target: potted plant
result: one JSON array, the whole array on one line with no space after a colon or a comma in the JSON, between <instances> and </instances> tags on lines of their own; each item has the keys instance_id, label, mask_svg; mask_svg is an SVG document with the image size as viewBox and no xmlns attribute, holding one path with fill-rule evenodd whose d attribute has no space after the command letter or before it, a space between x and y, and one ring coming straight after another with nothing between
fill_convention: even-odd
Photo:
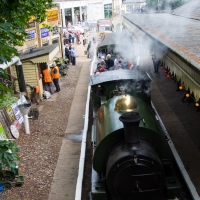
<instances>
[{"instance_id":1,"label":"potted plant","mask_svg":"<svg viewBox=\"0 0 200 200\"><path fill-rule=\"evenodd\" d=\"M53 61L56 62L57 66L61 68L67 68L68 60L69 59L63 58L57 58Z\"/></svg>"},{"instance_id":2,"label":"potted plant","mask_svg":"<svg viewBox=\"0 0 200 200\"><path fill-rule=\"evenodd\" d=\"M19 186L23 184L24 180L24 176L18 174L18 167L16 163L16 161L18 161L20 160L17 154L19 152L19 148L17 148L16 143L8 140L1 140L0 143L0 182L3 187L4 188L9 189L12 187L13 183L17 186L17 185Z\"/></svg>"},{"instance_id":3,"label":"potted plant","mask_svg":"<svg viewBox=\"0 0 200 200\"><path fill-rule=\"evenodd\" d=\"M35 107L36 108L31 108L28 115L30 117L34 120L37 120L39 116L39 109Z\"/></svg>"}]
</instances>

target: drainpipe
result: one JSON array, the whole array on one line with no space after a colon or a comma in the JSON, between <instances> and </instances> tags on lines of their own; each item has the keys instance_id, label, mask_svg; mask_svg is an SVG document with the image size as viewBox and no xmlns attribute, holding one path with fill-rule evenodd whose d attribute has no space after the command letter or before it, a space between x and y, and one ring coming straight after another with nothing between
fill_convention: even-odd
<instances>
[{"instance_id":1,"label":"drainpipe","mask_svg":"<svg viewBox=\"0 0 200 200\"><path fill-rule=\"evenodd\" d=\"M26 83L25 83L23 71L22 64L19 57L15 56L11 59L11 61L6 63L0 64L0 68L4 70L12 65L16 64L16 69L17 75L20 91L20 97L21 99L21 94L22 92L26 92ZM28 114L31 104L29 103L27 104L22 104L18 105L18 107L23 115L24 115L24 122L25 130L26 134L30 134L29 122L28 118Z\"/></svg>"}]
</instances>

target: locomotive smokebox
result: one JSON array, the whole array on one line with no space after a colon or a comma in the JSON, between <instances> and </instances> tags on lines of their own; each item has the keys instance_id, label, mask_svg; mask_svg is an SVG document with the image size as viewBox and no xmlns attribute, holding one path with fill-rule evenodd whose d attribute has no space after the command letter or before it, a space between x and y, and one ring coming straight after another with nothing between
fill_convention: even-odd
<instances>
[{"instance_id":1,"label":"locomotive smokebox","mask_svg":"<svg viewBox=\"0 0 200 200\"><path fill-rule=\"evenodd\" d=\"M165 182L165 176L164 169L160 160L154 148L146 141L140 139L140 129L139 124L143 117L137 112L127 112L121 115L118 119L124 124L124 141L117 144L110 151L107 159L106 172L106 181L107 187L109 194L111 200L159 200L163 199L163 193Z\"/></svg>"},{"instance_id":2,"label":"locomotive smokebox","mask_svg":"<svg viewBox=\"0 0 200 200\"><path fill-rule=\"evenodd\" d=\"M122 114L119 118L120 122L121 120L124 126L125 142L125 144L123 148L122 148L124 151L129 150L139 150L143 147L140 144L140 131L139 126L140 120L144 119L143 118L139 113L135 112L129 112Z\"/></svg>"}]
</instances>

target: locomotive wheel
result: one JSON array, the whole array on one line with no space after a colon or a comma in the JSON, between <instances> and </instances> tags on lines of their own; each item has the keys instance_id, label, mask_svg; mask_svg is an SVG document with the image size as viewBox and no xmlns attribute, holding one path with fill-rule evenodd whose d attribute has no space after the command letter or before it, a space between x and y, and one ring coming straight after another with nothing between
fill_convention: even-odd
<instances>
[{"instance_id":1,"label":"locomotive wheel","mask_svg":"<svg viewBox=\"0 0 200 200\"><path fill-rule=\"evenodd\" d=\"M4 187L7 189L11 189L12 185L10 181L7 181L3 183Z\"/></svg>"}]
</instances>

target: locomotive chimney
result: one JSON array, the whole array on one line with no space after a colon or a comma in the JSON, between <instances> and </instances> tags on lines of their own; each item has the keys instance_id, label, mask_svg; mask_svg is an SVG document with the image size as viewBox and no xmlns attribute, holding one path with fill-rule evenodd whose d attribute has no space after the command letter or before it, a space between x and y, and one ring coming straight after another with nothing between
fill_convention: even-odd
<instances>
[{"instance_id":1,"label":"locomotive chimney","mask_svg":"<svg viewBox=\"0 0 200 200\"><path fill-rule=\"evenodd\" d=\"M119 117L119 120L123 122L124 127L125 141L126 143L123 149L125 150L132 149L137 150L135 149L140 149L140 134L139 123L142 118L143 120L143 118L139 113L135 112L127 112L123 114Z\"/></svg>"}]
</instances>

